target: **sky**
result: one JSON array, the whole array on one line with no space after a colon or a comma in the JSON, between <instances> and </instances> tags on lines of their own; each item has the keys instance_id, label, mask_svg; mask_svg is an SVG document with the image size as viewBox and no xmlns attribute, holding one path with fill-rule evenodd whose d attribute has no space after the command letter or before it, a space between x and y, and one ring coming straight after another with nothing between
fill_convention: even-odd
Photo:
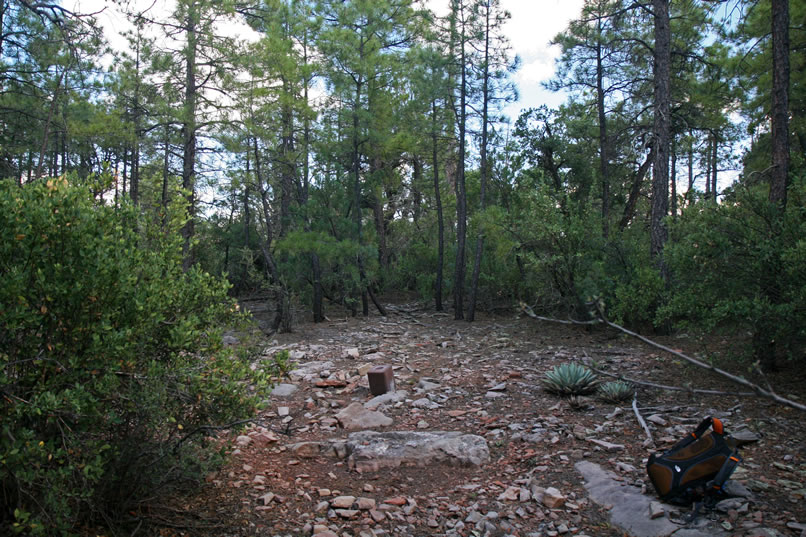
<instances>
[{"instance_id":1,"label":"sky","mask_svg":"<svg viewBox=\"0 0 806 537\"><path fill-rule=\"evenodd\" d=\"M519 100L509 105L503 112L514 122L520 110L545 104L555 108L565 100L565 94L551 92L543 88L541 84L553 76L555 60L559 54L558 47L549 45L554 36L566 28L570 20L579 15L584 0L501 0L502 7L511 13L511 18L506 24L504 31L514 51L521 58L521 66L514 76L519 92ZM98 13L97 18L113 48L125 47L125 41L119 33L130 25L118 10L115 3L110 0L63 0L64 7L80 13ZM153 9L168 11L173 2L169 0L132 0L132 4L154 5ZM430 7L439 14L447 11L448 0L427 0ZM236 31L243 35L249 29L243 28Z\"/></svg>"}]
</instances>

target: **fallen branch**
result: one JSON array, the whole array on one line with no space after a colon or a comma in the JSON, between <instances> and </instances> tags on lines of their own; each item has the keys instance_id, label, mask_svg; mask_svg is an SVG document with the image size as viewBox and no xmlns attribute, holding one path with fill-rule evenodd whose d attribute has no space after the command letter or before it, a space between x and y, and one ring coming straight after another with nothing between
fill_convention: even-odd
<instances>
[{"instance_id":1,"label":"fallen branch","mask_svg":"<svg viewBox=\"0 0 806 537\"><path fill-rule=\"evenodd\" d=\"M599 324L601 321L597 319L586 321L579 321L571 319L567 320L562 320L539 316L535 314L532 308L525 304L521 303L521 310L528 316L537 320L557 323L569 325L585 325L587 326Z\"/></svg>"},{"instance_id":2,"label":"fallen branch","mask_svg":"<svg viewBox=\"0 0 806 537\"><path fill-rule=\"evenodd\" d=\"M642 427L647 435L648 442L647 446L654 446L655 443L650 430L648 426L643 418L640 413L637 404L637 397L634 397L632 405L633 410L636 417L639 423Z\"/></svg>"},{"instance_id":3,"label":"fallen branch","mask_svg":"<svg viewBox=\"0 0 806 537\"><path fill-rule=\"evenodd\" d=\"M597 302L595 306L600 319L604 323L653 347L657 348L675 356L703 369L709 370L722 376L737 384L744 386L752 390L758 395L772 400L780 404L806 412L806 405L791 400L780 396L770 389L765 389L754 383L697 359L688 356L680 352L665 346L609 321L604 315Z\"/></svg>"},{"instance_id":4,"label":"fallen branch","mask_svg":"<svg viewBox=\"0 0 806 537\"><path fill-rule=\"evenodd\" d=\"M600 322L623 333L640 340L651 346L673 355L696 366L716 373L739 385L747 387L757 395L771 400L782 405L806 412L806 405L790 400L775 393L769 385L767 390L752 382L709 364L651 340L608 320L602 311L598 302L594 301L593 305L596 309L599 318L593 321L566 321L540 317L535 314L529 306L521 303L521 310L529 316L536 319L565 324L595 324Z\"/></svg>"},{"instance_id":5,"label":"fallen branch","mask_svg":"<svg viewBox=\"0 0 806 537\"><path fill-rule=\"evenodd\" d=\"M726 396L752 396L757 395L756 392L728 392L716 390L696 389L689 387L672 386L643 381L638 380L600 370L590 366L587 366L593 371L599 374L607 376L633 384L670 391L679 391L700 394Z\"/></svg>"},{"instance_id":6,"label":"fallen branch","mask_svg":"<svg viewBox=\"0 0 806 537\"><path fill-rule=\"evenodd\" d=\"M230 429L236 426L258 421L258 418L250 418L232 422L224 425L202 425L197 427L186 434L173 445L172 452L175 454L183 443L193 436L202 432L222 430Z\"/></svg>"}]
</instances>

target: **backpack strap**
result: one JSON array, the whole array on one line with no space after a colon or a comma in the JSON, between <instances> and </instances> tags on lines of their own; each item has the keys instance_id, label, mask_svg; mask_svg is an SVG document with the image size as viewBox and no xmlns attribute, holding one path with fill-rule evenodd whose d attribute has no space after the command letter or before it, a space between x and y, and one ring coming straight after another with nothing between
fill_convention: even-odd
<instances>
[{"instance_id":1,"label":"backpack strap","mask_svg":"<svg viewBox=\"0 0 806 537\"><path fill-rule=\"evenodd\" d=\"M714 432L721 435L725 432L721 420L708 416L702 420L695 430L675 444L667 452L675 451L687 446L699 439L709 428L713 427Z\"/></svg>"},{"instance_id":2,"label":"backpack strap","mask_svg":"<svg viewBox=\"0 0 806 537\"><path fill-rule=\"evenodd\" d=\"M732 453L725 461L717 474L712 481L708 483L708 487L706 495L708 497L715 498L723 494L723 490L722 489L725 483L730 477L742 459L735 448Z\"/></svg>"}]
</instances>

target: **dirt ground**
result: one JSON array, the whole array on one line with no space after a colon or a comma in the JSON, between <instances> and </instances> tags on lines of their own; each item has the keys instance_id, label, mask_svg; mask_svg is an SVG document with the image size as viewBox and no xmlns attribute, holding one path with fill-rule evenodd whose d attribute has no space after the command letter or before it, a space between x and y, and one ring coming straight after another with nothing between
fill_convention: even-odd
<instances>
[{"instance_id":1,"label":"dirt ground","mask_svg":"<svg viewBox=\"0 0 806 537\"><path fill-rule=\"evenodd\" d=\"M574 404L543 391L540 380L551 367L566 362L582 362L617 375L660 384L734 392L741 389L712 373L690 366L611 329L568 327L516 315L485 316L473 323L454 321L451 315L412 303L390 306L388 317L351 318L330 313L328 322L298 324L293 333L274 335L265 347L268 355L287 348L297 363L333 362L315 381L295 380L299 390L287 398L272 398L254 426L220 436L233 443L238 436L250 436L247 446L231 445L228 466L211 476L198 494L175 501L176 523L162 525L157 535L297 536L327 529L340 536L368 537L378 535L563 535L616 536L623 532L609 524L607 509L591 501L573 464L580 460L592 461L618 474L621 481L653 495L644 467L649 453L669 447L708 414L722 418L727 431L749 430L761 439L743 448L744 461L734 477L754 493L739 509L704 514L734 536L806 534L806 447L802 413L756 397L698 394L638 386L637 401L641 417L648 418L655 446L644 446L646 435L628 402L616 405L586 396ZM371 398L366 377L356 373L365 364L392 364L397 388L409 391L408 400L379 410L395 421L387 430L459 431L484 436L490 449L490 461L480 467L436 465L357 473L342 460L323 456L304 458L286 447L293 443L347 437L334 415L353 401L364 402ZM806 401L803 368L792 366L769 379L779 394ZM512 493L536 485L558 489L566 502L552 509L530 497L512 498ZM337 514L331 504L338 495L364 498L365 507ZM703 350L684 336L659 338L664 344L694 354ZM410 401L427 396L440 406L433 409L414 408ZM426 395L414 390L422 379L440 384ZM714 341L709 350L728 349L735 339ZM611 450L590 439L622 446ZM739 374L748 374L734 362L731 370Z\"/></svg>"}]
</instances>

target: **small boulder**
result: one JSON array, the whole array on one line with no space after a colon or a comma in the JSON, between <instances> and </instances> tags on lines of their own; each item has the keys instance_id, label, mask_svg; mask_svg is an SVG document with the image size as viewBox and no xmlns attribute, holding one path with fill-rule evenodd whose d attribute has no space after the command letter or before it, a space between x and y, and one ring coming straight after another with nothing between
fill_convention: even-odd
<instances>
[{"instance_id":1,"label":"small boulder","mask_svg":"<svg viewBox=\"0 0 806 537\"><path fill-rule=\"evenodd\" d=\"M553 487L549 487L544 491L542 495L541 502L547 507L551 509L556 509L561 507L565 504L566 498L559 490Z\"/></svg>"},{"instance_id":2,"label":"small boulder","mask_svg":"<svg viewBox=\"0 0 806 537\"><path fill-rule=\"evenodd\" d=\"M297 386L293 384L281 383L274 387L271 393L272 397L288 397L294 394L298 390Z\"/></svg>"},{"instance_id":3,"label":"small boulder","mask_svg":"<svg viewBox=\"0 0 806 537\"><path fill-rule=\"evenodd\" d=\"M361 403L354 402L336 414L336 418L344 429L348 430L365 429L369 429L379 427L385 427L390 425L394 422L391 418L379 412L366 409Z\"/></svg>"}]
</instances>

